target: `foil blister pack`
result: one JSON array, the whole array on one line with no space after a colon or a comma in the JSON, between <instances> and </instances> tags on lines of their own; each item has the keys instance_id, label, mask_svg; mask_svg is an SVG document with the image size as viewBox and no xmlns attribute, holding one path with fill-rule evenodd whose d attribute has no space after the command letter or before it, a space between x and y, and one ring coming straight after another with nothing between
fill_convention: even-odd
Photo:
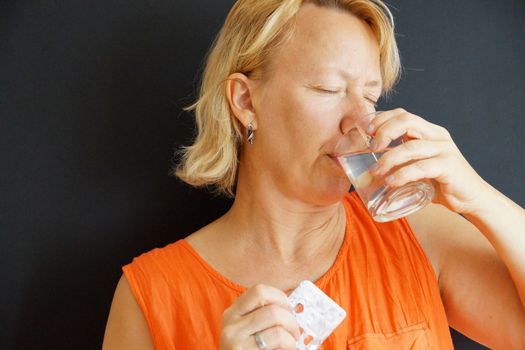
<instances>
[{"instance_id":1,"label":"foil blister pack","mask_svg":"<svg viewBox=\"0 0 525 350\"><path fill-rule=\"evenodd\" d=\"M341 322L346 316L346 311L310 281L302 281L299 285L288 297L290 303L294 311L293 312L299 324L301 332L301 336L297 343L296 350L316 350Z\"/></svg>"}]
</instances>

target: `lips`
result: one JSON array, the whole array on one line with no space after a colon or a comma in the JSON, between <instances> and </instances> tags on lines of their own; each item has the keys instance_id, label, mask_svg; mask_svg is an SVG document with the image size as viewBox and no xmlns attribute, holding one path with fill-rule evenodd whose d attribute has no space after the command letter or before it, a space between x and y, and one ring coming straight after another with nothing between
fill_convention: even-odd
<instances>
[{"instance_id":1,"label":"lips","mask_svg":"<svg viewBox=\"0 0 525 350\"><path fill-rule=\"evenodd\" d=\"M337 154L328 154L329 158L331 158L331 160L335 162L339 168L343 169L338 159L337 160L338 156Z\"/></svg>"}]
</instances>

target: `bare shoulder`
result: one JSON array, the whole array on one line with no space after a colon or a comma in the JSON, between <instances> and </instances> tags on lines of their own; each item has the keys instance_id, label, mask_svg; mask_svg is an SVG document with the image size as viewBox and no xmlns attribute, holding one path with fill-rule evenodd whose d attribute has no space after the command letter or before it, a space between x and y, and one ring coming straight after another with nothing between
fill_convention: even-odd
<instances>
[{"instance_id":1,"label":"bare shoulder","mask_svg":"<svg viewBox=\"0 0 525 350\"><path fill-rule=\"evenodd\" d=\"M185 241L205 260L210 263L216 262L218 254L226 248L227 237L221 224L221 217L184 238Z\"/></svg>"},{"instance_id":2,"label":"bare shoulder","mask_svg":"<svg viewBox=\"0 0 525 350\"><path fill-rule=\"evenodd\" d=\"M185 237L184 240L191 245L194 249L198 251L209 242L212 237L213 229L212 231L211 227L213 224L212 222L211 224L207 225Z\"/></svg>"},{"instance_id":3,"label":"bare shoulder","mask_svg":"<svg viewBox=\"0 0 525 350\"><path fill-rule=\"evenodd\" d=\"M124 349L155 349L152 341L147 323L141 310L132 292L126 277L123 275L120 279L116 288L112 303L104 336L103 350Z\"/></svg>"}]
</instances>

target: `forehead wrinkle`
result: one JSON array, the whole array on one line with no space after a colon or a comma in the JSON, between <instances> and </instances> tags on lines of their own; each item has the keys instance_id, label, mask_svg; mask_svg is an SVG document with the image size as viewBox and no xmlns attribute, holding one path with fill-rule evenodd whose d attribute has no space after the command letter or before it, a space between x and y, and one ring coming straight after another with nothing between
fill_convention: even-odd
<instances>
[{"instance_id":1,"label":"forehead wrinkle","mask_svg":"<svg viewBox=\"0 0 525 350\"><path fill-rule=\"evenodd\" d=\"M339 69L338 68L337 73L342 76L347 80L354 81L359 80L357 77L343 69ZM376 80L370 80L365 83L365 86L370 87L374 87L383 85L382 84L381 78Z\"/></svg>"}]
</instances>

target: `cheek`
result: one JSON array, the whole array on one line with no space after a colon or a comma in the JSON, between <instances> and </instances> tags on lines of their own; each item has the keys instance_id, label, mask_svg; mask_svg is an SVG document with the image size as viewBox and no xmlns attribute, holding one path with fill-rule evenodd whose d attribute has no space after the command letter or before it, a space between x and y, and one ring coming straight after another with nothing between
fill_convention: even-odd
<instances>
[{"instance_id":1,"label":"cheek","mask_svg":"<svg viewBox=\"0 0 525 350\"><path fill-rule=\"evenodd\" d=\"M288 148L297 142L301 135L308 126L305 124L308 119L307 115L311 112L308 107L300 97L295 95L291 91L278 87L269 87L269 91L264 97L259 110L258 121L261 133L268 137L268 142L273 143L280 147L284 147Z\"/></svg>"},{"instance_id":2,"label":"cheek","mask_svg":"<svg viewBox=\"0 0 525 350\"><path fill-rule=\"evenodd\" d=\"M313 96L307 93L297 92L283 95L280 104L283 121L290 130L301 130L309 134L321 135L333 127L337 119L338 111L337 101L334 99L324 99L323 97Z\"/></svg>"},{"instance_id":3,"label":"cheek","mask_svg":"<svg viewBox=\"0 0 525 350\"><path fill-rule=\"evenodd\" d=\"M293 127L302 137L312 141L312 147L319 148L324 143L332 139L335 135L338 129L338 117L339 113L336 104L332 101L320 101L315 97L304 96L294 103L293 107L289 110L289 114L292 118Z\"/></svg>"},{"instance_id":4,"label":"cheek","mask_svg":"<svg viewBox=\"0 0 525 350\"><path fill-rule=\"evenodd\" d=\"M262 134L268 135L269 147L279 147L284 152L289 152L293 149L295 155L297 147L301 149L305 157L310 152L303 152L310 149L314 152L322 148L324 144L333 138L339 129L338 120L341 108L341 103L337 98L320 96L300 87L288 88L294 84L283 80L278 83L267 86L265 93L260 98L258 112L258 122Z\"/></svg>"}]
</instances>

